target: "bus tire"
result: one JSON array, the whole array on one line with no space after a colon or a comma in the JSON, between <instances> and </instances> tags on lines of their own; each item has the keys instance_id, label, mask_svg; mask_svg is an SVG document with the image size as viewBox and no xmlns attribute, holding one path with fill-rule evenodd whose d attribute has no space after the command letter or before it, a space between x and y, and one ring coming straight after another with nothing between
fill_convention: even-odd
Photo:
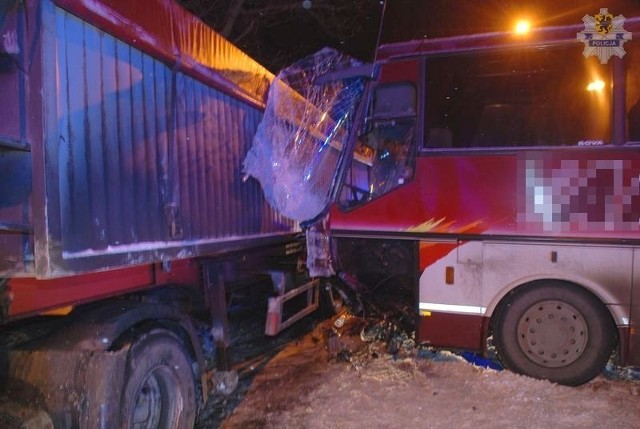
<instances>
[{"instance_id":1,"label":"bus tire","mask_svg":"<svg viewBox=\"0 0 640 429\"><path fill-rule=\"evenodd\" d=\"M190 428L194 426L196 414L195 384L191 362L182 342L174 333L163 329L155 329L144 335L133 344L129 352L121 405L121 427L134 428Z\"/></svg>"},{"instance_id":2,"label":"bus tire","mask_svg":"<svg viewBox=\"0 0 640 429\"><path fill-rule=\"evenodd\" d=\"M493 330L495 343L499 358L506 368L518 373L566 385L575 386L585 383L599 374L606 364L617 341L617 333L612 319L606 307L591 293L575 285L559 281L536 282L536 283L516 290L509 295L499 311Z\"/></svg>"}]
</instances>

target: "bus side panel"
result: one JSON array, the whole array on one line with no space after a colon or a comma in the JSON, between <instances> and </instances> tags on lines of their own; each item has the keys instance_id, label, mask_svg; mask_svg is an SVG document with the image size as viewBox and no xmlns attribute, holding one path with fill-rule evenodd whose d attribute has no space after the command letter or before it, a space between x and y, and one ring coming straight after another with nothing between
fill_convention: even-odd
<instances>
[{"instance_id":1,"label":"bus side panel","mask_svg":"<svg viewBox=\"0 0 640 429\"><path fill-rule=\"evenodd\" d=\"M500 298L512 288L536 279L560 279L578 284L594 292L609 308L616 324L621 327L628 326L631 291L631 247L619 242L621 238L637 238L640 197L637 184L640 167L638 149L631 147L550 149L549 150L485 151L419 157L414 181L348 212L333 209L331 228L345 234L365 233L373 237L394 232L421 240L418 265L421 273L419 303L423 317L419 334L421 340L450 346L468 343L470 348L480 342L481 324L477 319L489 318ZM451 317L475 333L461 340L439 332L441 327L451 334ZM487 249L477 250L483 235L491 235ZM451 267L454 273L453 284L446 283L446 267ZM450 313L445 322L442 313Z\"/></svg>"},{"instance_id":2,"label":"bus side panel","mask_svg":"<svg viewBox=\"0 0 640 429\"><path fill-rule=\"evenodd\" d=\"M482 342L482 334L483 326L485 322L484 317L475 315L460 314L437 312L421 312L417 340L422 343L428 344L435 347L449 347L480 352L484 350Z\"/></svg>"},{"instance_id":3,"label":"bus side panel","mask_svg":"<svg viewBox=\"0 0 640 429\"><path fill-rule=\"evenodd\" d=\"M331 214L331 228L338 230L354 230L460 234L493 234L555 237L588 239L592 238L603 239L640 238L639 220L640 216L640 149L636 146L552 148L548 150L496 150L447 152L430 155L423 153L418 157L414 179L386 194L348 212L334 208Z\"/></svg>"},{"instance_id":4,"label":"bus side panel","mask_svg":"<svg viewBox=\"0 0 640 429\"><path fill-rule=\"evenodd\" d=\"M461 348L478 351L483 350L482 335L486 307L482 306L483 243L479 241L469 242L452 242L438 243L423 241L420 245L421 254L444 255L430 265L421 273L419 291L420 327L418 334L419 339L432 345Z\"/></svg>"},{"instance_id":5,"label":"bus side panel","mask_svg":"<svg viewBox=\"0 0 640 429\"><path fill-rule=\"evenodd\" d=\"M459 241L455 249L427 267L422 274L420 281L419 304L421 315L419 339L435 345L476 349L482 337L481 317L490 318L501 300L510 290L537 280L560 280L580 285L595 294L610 310L613 322L620 327L626 327L630 321L633 249L628 247L580 244L582 245L511 242L467 242ZM421 245L436 250L442 244L424 243ZM631 348L638 338L633 339L635 329L631 329ZM461 337L468 342L462 346Z\"/></svg>"},{"instance_id":6,"label":"bus side panel","mask_svg":"<svg viewBox=\"0 0 640 429\"><path fill-rule=\"evenodd\" d=\"M331 213L331 228L337 230L393 231L425 233L480 233L488 230L512 232L516 224L516 180L516 154L488 154L480 156L471 156L443 154L442 156L418 156L414 179L386 194L348 212L335 208Z\"/></svg>"}]
</instances>

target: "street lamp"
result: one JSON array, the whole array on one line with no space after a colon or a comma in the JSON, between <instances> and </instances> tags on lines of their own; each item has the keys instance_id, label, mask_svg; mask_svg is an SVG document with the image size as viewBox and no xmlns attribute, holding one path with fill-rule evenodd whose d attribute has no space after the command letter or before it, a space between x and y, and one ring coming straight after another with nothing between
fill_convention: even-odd
<instances>
[{"instance_id":1,"label":"street lamp","mask_svg":"<svg viewBox=\"0 0 640 429\"><path fill-rule=\"evenodd\" d=\"M528 33L531 29L531 23L527 20L520 20L516 22L514 29L515 33L519 35L524 35Z\"/></svg>"},{"instance_id":2,"label":"street lamp","mask_svg":"<svg viewBox=\"0 0 640 429\"><path fill-rule=\"evenodd\" d=\"M586 90L592 92L602 92L602 91L605 87L605 82L599 79L595 79L588 84Z\"/></svg>"}]
</instances>

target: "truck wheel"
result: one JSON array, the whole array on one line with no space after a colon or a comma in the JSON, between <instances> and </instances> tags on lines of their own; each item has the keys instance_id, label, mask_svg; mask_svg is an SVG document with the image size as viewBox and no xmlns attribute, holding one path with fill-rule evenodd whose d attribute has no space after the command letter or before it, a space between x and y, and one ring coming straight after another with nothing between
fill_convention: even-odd
<instances>
[{"instance_id":1,"label":"truck wheel","mask_svg":"<svg viewBox=\"0 0 640 429\"><path fill-rule=\"evenodd\" d=\"M191 360L185 352L183 344L176 335L169 331L157 329L150 332L142 337L132 345L129 354L122 399L121 410L122 427L137 429L148 428L190 428L194 426L196 410L194 377L191 368Z\"/></svg>"},{"instance_id":2,"label":"truck wheel","mask_svg":"<svg viewBox=\"0 0 640 429\"><path fill-rule=\"evenodd\" d=\"M499 312L494 328L494 339L499 358L505 367L515 372L537 378L546 379L561 384L576 386L589 381L601 372L609 358L617 339L615 328L608 310L593 295L577 286L557 281L549 281L531 286L515 292L509 296Z\"/></svg>"}]
</instances>

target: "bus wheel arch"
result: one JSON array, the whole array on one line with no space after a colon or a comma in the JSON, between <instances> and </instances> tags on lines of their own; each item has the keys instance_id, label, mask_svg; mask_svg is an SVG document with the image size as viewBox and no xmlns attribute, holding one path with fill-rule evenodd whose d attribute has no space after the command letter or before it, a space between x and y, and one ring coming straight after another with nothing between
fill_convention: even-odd
<instances>
[{"instance_id":1,"label":"bus wheel arch","mask_svg":"<svg viewBox=\"0 0 640 429\"><path fill-rule=\"evenodd\" d=\"M612 315L599 298L587 289L571 282L559 280L536 280L515 288L503 297L492 315L491 324L493 339L499 357L506 368L522 374L566 385L580 385L594 378L604 367L617 343L617 331Z\"/></svg>"}]
</instances>

